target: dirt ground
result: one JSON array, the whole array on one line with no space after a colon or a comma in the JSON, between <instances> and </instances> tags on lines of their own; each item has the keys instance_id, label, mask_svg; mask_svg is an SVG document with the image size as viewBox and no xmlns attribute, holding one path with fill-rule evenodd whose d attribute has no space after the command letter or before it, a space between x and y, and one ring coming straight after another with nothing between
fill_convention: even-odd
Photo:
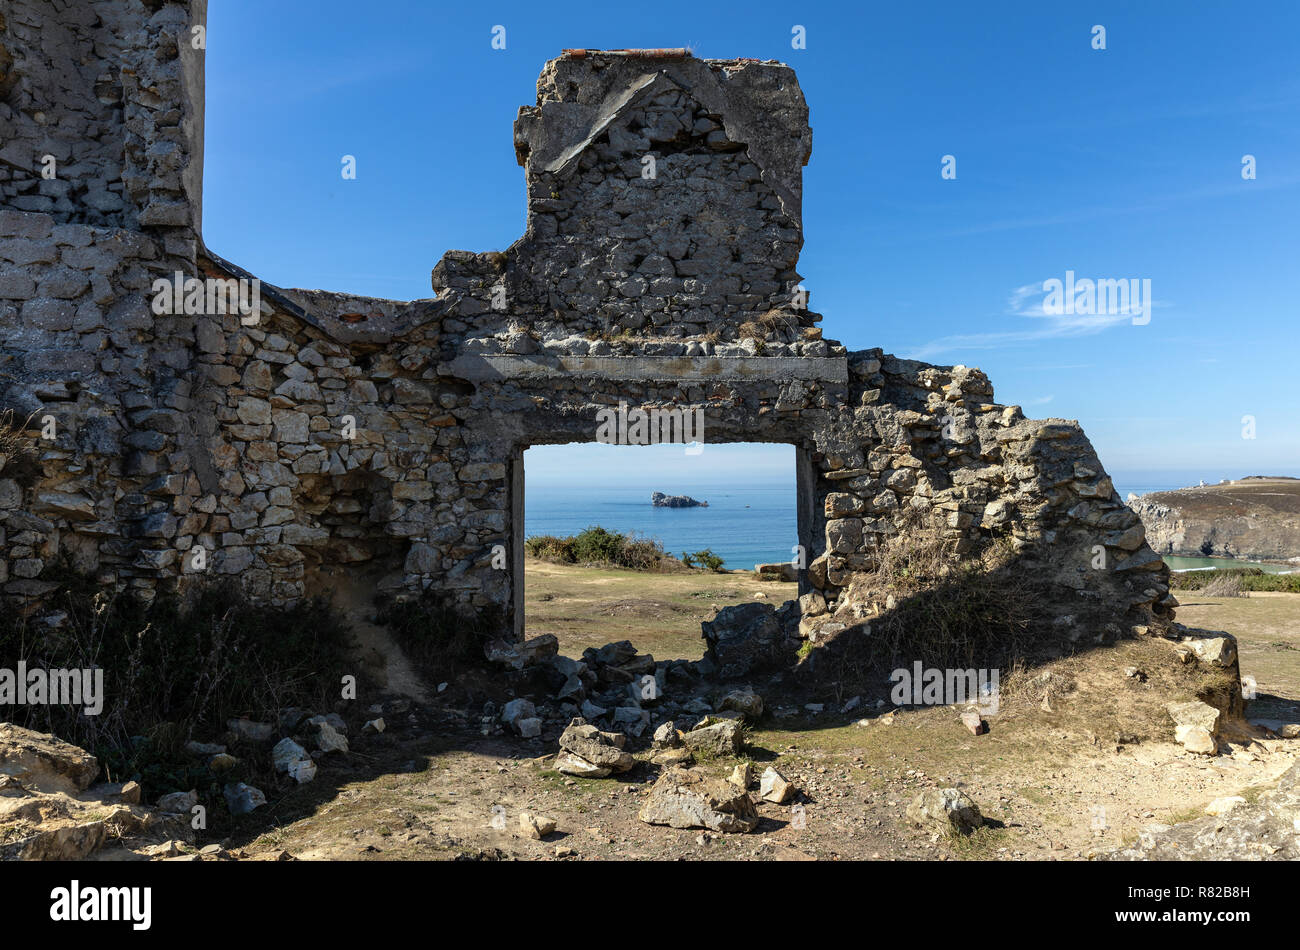
<instances>
[{"instance_id":1,"label":"dirt ground","mask_svg":"<svg viewBox=\"0 0 1300 950\"><path fill-rule=\"evenodd\" d=\"M636 815L658 771L641 752L634 770L602 781L570 778L548 768L556 743L481 734L477 711L458 710L452 689L392 720L385 734L358 742L349 760L327 763L313 784L287 791L237 825L227 844L253 854L282 848L300 859L774 859L1081 859L1129 843L1145 825L1189 820L1218 796L1258 796L1300 755L1300 740L1243 737L1214 758L1194 756L1175 744L1162 705L1191 688L1165 640L1137 640L1099 649L1004 678L1002 707L983 736L969 735L951 707L896 711L892 716L869 695L849 714L788 709L750 728L746 753L758 772L772 764L800 789L795 807L761 803L759 828L750 834L722 835L645 825ZM528 633L556 632L565 655L625 637L658 658L699 656L698 622L719 606L752 598L755 587L779 604L794 586L763 583L738 575L670 575L647 586L645 574L529 565ZM1243 673L1255 676L1261 693L1247 714L1300 722L1300 594L1255 594L1247 598L1198 598L1186 594L1179 621L1234 633L1239 638ZM937 840L909 826L903 811L918 791L937 785L958 785L981 807L987 826L965 840ZM520 834L521 810L556 819L557 831L540 842ZM737 762L729 759L704 764L725 776ZM1126 675L1131 666L1144 670L1145 680Z\"/></svg>"}]
</instances>

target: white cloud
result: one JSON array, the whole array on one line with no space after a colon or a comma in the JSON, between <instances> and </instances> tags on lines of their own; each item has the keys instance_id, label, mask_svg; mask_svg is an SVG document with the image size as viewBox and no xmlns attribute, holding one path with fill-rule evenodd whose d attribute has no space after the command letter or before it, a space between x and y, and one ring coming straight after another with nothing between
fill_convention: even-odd
<instances>
[{"instance_id":1,"label":"white cloud","mask_svg":"<svg viewBox=\"0 0 1300 950\"><path fill-rule=\"evenodd\" d=\"M1031 343L1046 340L1093 335L1114 327L1132 323L1133 316L1129 313L1099 314L1058 314L1045 310L1046 293L1042 282L1019 285L1010 292L1003 316L1033 320L1036 324L1031 328L1006 330L945 336L920 345L905 354L909 358L926 360L943 353L965 350L994 349L1017 344ZM1150 301L1150 308L1169 306L1162 301Z\"/></svg>"}]
</instances>

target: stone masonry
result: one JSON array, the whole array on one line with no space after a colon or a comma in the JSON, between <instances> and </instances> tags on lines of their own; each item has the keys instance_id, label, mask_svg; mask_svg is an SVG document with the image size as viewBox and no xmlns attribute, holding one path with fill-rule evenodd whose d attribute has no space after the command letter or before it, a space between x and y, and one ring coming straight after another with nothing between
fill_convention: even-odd
<instances>
[{"instance_id":1,"label":"stone masonry","mask_svg":"<svg viewBox=\"0 0 1300 950\"><path fill-rule=\"evenodd\" d=\"M706 442L784 442L798 449L800 586L807 628L831 611L909 506L937 512L961 549L998 535L1011 538L1023 565L1054 584L1057 621L1091 637L1118 636L1173 613L1166 572L1075 422L1026 420L1018 407L995 404L991 383L977 368L932 366L824 340L800 284L802 169L812 154L808 111L793 70L774 61L697 59L682 51L569 51L543 68L534 105L519 110L514 144L528 184L528 229L505 253L448 252L433 269L431 298L402 302L261 285L257 312L199 306L194 313L157 313L157 281L252 279L201 242L202 55L189 41L207 11L202 0L12 0L0 20L0 399L38 440L33 462L0 468L0 587L8 596L39 602L61 560L146 598L198 576L233 576L253 598L277 604L332 591L343 577L396 597L429 591L458 609L498 618L503 635L522 630L523 450L533 444L594 441L599 409L704 407ZM42 178L42 156L55 155L57 178Z\"/></svg>"}]
</instances>

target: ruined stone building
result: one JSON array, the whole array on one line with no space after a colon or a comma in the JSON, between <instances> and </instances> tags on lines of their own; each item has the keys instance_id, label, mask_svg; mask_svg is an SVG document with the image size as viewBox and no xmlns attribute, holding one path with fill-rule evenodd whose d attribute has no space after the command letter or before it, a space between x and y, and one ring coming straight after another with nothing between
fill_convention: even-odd
<instances>
[{"instance_id":1,"label":"ruined stone building","mask_svg":"<svg viewBox=\"0 0 1300 950\"><path fill-rule=\"evenodd\" d=\"M0 587L8 596L39 601L59 559L146 597L197 575L235 578L255 598L277 604L328 591L343 573L388 594L428 592L461 609L496 618L505 635L522 629L523 450L532 444L595 441L597 411L612 406L703 407L707 442L782 442L797 448L800 581L806 631L843 605L843 592L907 509L935 510L959 547L998 535L1012 539L1021 564L1053 584L1055 622L1075 636L1118 636L1171 611L1166 572L1075 422L1026 420L1018 407L994 404L991 382L977 368L930 366L824 340L800 288L802 169L812 154L808 109L792 68L773 61L694 59L689 53L569 51L543 66L535 101L514 120L514 143L528 186L527 231L503 253L448 252L434 265L428 299L396 301L260 285L260 306L250 314L190 292L159 313L157 281L253 278L206 248L202 239L203 55L188 39L206 13L204 0L9 0L0 16L0 403L41 436L34 461L0 470Z\"/></svg>"}]
</instances>

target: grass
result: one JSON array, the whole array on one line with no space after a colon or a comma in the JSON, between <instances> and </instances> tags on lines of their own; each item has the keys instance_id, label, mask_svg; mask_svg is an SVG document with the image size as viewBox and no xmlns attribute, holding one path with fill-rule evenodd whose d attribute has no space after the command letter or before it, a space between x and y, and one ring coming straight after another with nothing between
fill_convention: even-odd
<instances>
[{"instance_id":1,"label":"grass","mask_svg":"<svg viewBox=\"0 0 1300 950\"><path fill-rule=\"evenodd\" d=\"M526 637L555 633L563 655L578 657L586 647L599 647L616 640L630 639L640 651L653 654L657 659L699 659L705 650L700 625L725 605L760 599L777 605L798 595L795 583L755 581L751 572L704 573L691 571L652 574L615 567L583 567L528 557L525 563Z\"/></svg>"},{"instance_id":2,"label":"grass","mask_svg":"<svg viewBox=\"0 0 1300 950\"><path fill-rule=\"evenodd\" d=\"M39 451L36 440L27 428L31 423L31 418L19 423L13 409L0 410L0 477L15 480L23 489L30 489L40 476Z\"/></svg>"}]
</instances>

